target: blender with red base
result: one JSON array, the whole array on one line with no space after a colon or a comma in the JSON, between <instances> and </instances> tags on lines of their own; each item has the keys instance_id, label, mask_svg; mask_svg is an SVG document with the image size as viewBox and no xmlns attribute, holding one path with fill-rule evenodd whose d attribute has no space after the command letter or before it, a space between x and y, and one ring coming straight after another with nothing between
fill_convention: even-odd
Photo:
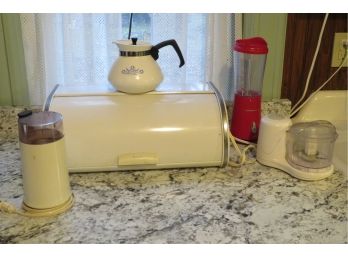
<instances>
[{"instance_id":1,"label":"blender with red base","mask_svg":"<svg viewBox=\"0 0 348 257\"><path fill-rule=\"evenodd\" d=\"M268 50L267 43L262 37L254 37L252 38L236 40L234 47L234 84L236 89L234 99L234 105L230 128L232 135L240 139L255 142L257 139L261 115L261 97L264 72Z\"/></svg>"}]
</instances>

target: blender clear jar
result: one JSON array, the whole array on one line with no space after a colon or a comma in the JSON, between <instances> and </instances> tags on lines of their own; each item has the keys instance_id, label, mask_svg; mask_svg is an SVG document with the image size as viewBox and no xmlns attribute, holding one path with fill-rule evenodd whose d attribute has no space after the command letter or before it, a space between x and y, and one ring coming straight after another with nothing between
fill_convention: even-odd
<instances>
[{"instance_id":1,"label":"blender clear jar","mask_svg":"<svg viewBox=\"0 0 348 257\"><path fill-rule=\"evenodd\" d=\"M233 58L234 60L234 82L235 90L233 111L231 123L231 133L238 138L250 141L257 141L258 131L261 115L261 98L264 72L268 50L267 43L263 38L257 37L252 38L237 40L234 46Z\"/></svg>"},{"instance_id":2,"label":"blender clear jar","mask_svg":"<svg viewBox=\"0 0 348 257\"><path fill-rule=\"evenodd\" d=\"M287 132L286 143L286 158L290 165L296 168L305 168L318 169L325 168L331 165L335 140L337 139L337 134L336 129L329 121L318 121L298 123L291 126Z\"/></svg>"},{"instance_id":3,"label":"blender clear jar","mask_svg":"<svg viewBox=\"0 0 348 257\"><path fill-rule=\"evenodd\" d=\"M236 88L236 94L242 96L261 96L262 90L263 80L267 54L256 54L239 52L235 50L234 53L234 84Z\"/></svg>"}]
</instances>

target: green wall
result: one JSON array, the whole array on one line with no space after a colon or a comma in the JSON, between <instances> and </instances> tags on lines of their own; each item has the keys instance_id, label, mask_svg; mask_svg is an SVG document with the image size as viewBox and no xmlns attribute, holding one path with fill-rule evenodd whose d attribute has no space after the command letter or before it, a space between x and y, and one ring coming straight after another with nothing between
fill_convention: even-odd
<instances>
[{"instance_id":1,"label":"green wall","mask_svg":"<svg viewBox=\"0 0 348 257\"><path fill-rule=\"evenodd\" d=\"M0 105L28 105L29 101L28 86L26 76L25 64L20 19L19 14L0 14Z\"/></svg>"},{"instance_id":2,"label":"green wall","mask_svg":"<svg viewBox=\"0 0 348 257\"><path fill-rule=\"evenodd\" d=\"M262 36L267 41L269 50L265 71L262 96L264 100L271 100L276 98L280 98L282 81L283 65L287 19L287 14L275 14L264 13L260 14L243 14L243 38L258 36Z\"/></svg>"}]
</instances>

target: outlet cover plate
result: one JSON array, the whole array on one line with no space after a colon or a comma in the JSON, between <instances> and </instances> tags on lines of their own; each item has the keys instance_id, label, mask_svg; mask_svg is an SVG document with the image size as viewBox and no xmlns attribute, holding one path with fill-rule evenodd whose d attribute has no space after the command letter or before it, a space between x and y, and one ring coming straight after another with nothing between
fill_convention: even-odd
<instances>
[{"instance_id":1,"label":"outlet cover plate","mask_svg":"<svg viewBox=\"0 0 348 257\"><path fill-rule=\"evenodd\" d=\"M346 50L343 47L343 41L348 41L348 33L344 32L345 33L335 33L333 49L332 54L332 58L331 67L339 67L341 63L344 56ZM348 58L346 58L345 62L343 65L343 67L347 67L348 65Z\"/></svg>"}]
</instances>

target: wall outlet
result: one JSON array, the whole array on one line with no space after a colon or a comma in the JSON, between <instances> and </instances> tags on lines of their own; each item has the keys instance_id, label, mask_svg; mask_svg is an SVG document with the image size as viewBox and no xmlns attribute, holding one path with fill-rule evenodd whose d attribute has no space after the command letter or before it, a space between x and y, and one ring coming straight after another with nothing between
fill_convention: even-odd
<instances>
[{"instance_id":1,"label":"wall outlet","mask_svg":"<svg viewBox=\"0 0 348 257\"><path fill-rule=\"evenodd\" d=\"M332 54L332 58L331 67L339 67L345 54L345 51L347 51L343 46L345 43L347 46L348 42L348 33L335 33L333 49ZM348 65L348 58L346 58L345 62L343 65L343 67L347 67Z\"/></svg>"}]
</instances>

